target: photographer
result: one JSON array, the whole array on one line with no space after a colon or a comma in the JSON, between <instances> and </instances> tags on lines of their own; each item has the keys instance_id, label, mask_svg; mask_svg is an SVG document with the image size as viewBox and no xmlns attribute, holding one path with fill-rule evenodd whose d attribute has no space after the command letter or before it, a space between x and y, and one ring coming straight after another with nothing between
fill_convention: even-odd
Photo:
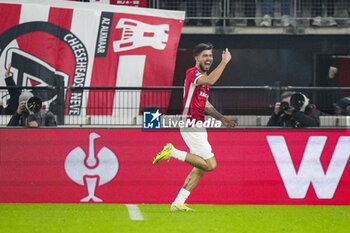
<instances>
[{"instance_id":1,"label":"photographer","mask_svg":"<svg viewBox=\"0 0 350 233\"><path fill-rule=\"evenodd\" d=\"M307 97L301 93L291 92L284 92L281 96L281 102L275 103L274 111L272 115L267 124L267 126L272 126L291 127L295 128L312 127L320 127L320 122L319 115L315 105L313 104L309 104L309 101Z\"/></svg>"},{"instance_id":2,"label":"photographer","mask_svg":"<svg viewBox=\"0 0 350 233\"><path fill-rule=\"evenodd\" d=\"M343 97L345 98L341 98L340 100L333 104L334 108L335 115L340 116L350 116L350 97Z\"/></svg>"},{"instance_id":3,"label":"photographer","mask_svg":"<svg viewBox=\"0 0 350 233\"><path fill-rule=\"evenodd\" d=\"M39 109L35 111L33 112L28 110L28 100L33 99L33 94L32 93L27 91L23 91L21 95L19 97L18 102L19 102L17 110L15 113L11 118L7 126L22 126L29 127L52 126L57 126L56 122L55 117L53 113L43 110L40 109L41 107L41 101L40 104Z\"/></svg>"}]
</instances>

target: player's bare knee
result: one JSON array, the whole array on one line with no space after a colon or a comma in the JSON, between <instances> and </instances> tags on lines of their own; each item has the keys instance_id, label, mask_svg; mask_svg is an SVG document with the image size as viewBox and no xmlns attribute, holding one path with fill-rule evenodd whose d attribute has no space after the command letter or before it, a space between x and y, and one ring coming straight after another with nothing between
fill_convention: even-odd
<instances>
[{"instance_id":1,"label":"player's bare knee","mask_svg":"<svg viewBox=\"0 0 350 233\"><path fill-rule=\"evenodd\" d=\"M212 165L214 166L209 166L208 170L206 171L210 171L208 172L213 171L216 169L216 165Z\"/></svg>"},{"instance_id":2,"label":"player's bare knee","mask_svg":"<svg viewBox=\"0 0 350 233\"><path fill-rule=\"evenodd\" d=\"M216 162L215 158L211 158L207 160L206 161L207 164L206 171L210 171L208 172L215 170L217 166L217 162Z\"/></svg>"},{"instance_id":3,"label":"player's bare knee","mask_svg":"<svg viewBox=\"0 0 350 233\"><path fill-rule=\"evenodd\" d=\"M213 171L216 169L217 165L216 163L212 163L208 164L206 171L208 172Z\"/></svg>"}]
</instances>

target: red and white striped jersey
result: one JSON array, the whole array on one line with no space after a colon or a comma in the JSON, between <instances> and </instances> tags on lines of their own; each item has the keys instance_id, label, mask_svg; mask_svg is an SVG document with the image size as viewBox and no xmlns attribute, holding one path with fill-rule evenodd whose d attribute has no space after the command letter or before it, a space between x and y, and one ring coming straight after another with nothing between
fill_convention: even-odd
<instances>
[{"instance_id":1,"label":"red and white striped jersey","mask_svg":"<svg viewBox=\"0 0 350 233\"><path fill-rule=\"evenodd\" d=\"M188 119L198 121L204 121L205 117L205 108L206 102L209 96L209 85L197 85L196 83L199 78L203 76L208 76L202 73L196 66L187 70L184 91L184 97L183 104L182 119L186 120Z\"/></svg>"}]
</instances>

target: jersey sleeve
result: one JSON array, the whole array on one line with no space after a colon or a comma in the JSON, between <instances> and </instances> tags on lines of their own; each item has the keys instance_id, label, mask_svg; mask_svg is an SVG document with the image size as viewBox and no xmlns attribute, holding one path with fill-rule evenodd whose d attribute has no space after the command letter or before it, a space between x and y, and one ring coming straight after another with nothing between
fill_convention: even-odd
<instances>
[{"instance_id":1,"label":"jersey sleeve","mask_svg":"<svg viewBox=\"0 0 350 233\"><path fill-rule=\"evenodd\" d=\"M197 82L198 79L203 76L203 74L195 70L193 70L189 72L188 71L186 79L190 80L189 81L197 86L198 85Z\"/></svg>"}]
</instances>

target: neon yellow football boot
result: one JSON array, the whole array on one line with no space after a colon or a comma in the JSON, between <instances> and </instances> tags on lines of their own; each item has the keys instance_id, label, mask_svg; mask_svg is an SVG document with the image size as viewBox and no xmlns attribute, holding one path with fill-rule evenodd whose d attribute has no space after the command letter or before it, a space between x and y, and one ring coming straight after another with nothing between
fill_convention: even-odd
<instances>
[{"instance_id":1,"label":"neon yellow football boot","mask_svg":"<svg viewBox=\"0 0 350 233\"><path fill-rule=\"evenodd\" d=\"M176 148L170 143L169 143L165 146L164 146L163 150L157 154L158 155L154 158L153 163L153 164L157 164L160 160L163 160L170 159L171 155L171 152Z\"/></svg>"},{"instance_id":2,"label":"neon yellow football boot","mask_svg":"<svg viewBox=\"0 0 350 233\"><path fill-rule=\"evenodd\" d=\"M178 204L172 203L170 209L172 211L195 211L195 210L190 208L185 204L180 204L182 205Z\"/></svg>"}]
</instances>

